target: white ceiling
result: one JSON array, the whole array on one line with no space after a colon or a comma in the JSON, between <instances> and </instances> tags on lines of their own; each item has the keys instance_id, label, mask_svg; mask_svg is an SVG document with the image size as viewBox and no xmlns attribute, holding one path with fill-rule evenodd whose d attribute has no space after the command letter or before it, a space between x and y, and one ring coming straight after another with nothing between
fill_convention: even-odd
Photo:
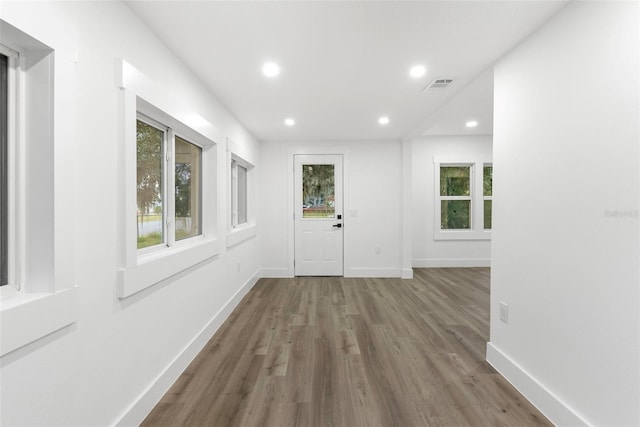
<instances>
[{"instance_id":1,"label":"white ceiling","mask_svg":"<svg viewBox=\"0 0 640 427\"><path fill-rule=\"evenodd\" d=\"M565 0L537 1L357 1L155 1L126 1L131 9L211 90L214 95L260 140L341 140L396 139L423 134L492 134L492 64L566 4ZM265 61L276 61L282 70L278 77L270 80L261 74L261 67ZM454 82L446 89L421 92L432 79L441 77L453 78ZM427 67L427 75L418 79L409 78L409 68L419 62ZM473 130L465 128L464 122L476 118L480 124ZM382 114L390 117L390 123L382 127L377 120ZM293 116L297 125L286 128L283 120Z\"/></svg>"}]
</instances>

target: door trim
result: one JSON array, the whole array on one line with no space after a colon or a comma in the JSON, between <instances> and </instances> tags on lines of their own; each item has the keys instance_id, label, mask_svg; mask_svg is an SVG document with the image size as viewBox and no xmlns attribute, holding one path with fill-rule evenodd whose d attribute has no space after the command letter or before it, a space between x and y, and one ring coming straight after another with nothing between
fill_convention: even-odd
<instances>
[{"instance_id":1,"label":"door trim","mask_svg":"<svg viewBox=\"0 0 640 427\"><path fill-rule=\"evenodd\" d=\"M288 272L288 277L295 277L294 261L295 257L294 216L295 209L294 202L294 175L295 171L294 158L295 155L330 155L334 154L343 156L343 222L344 226L343 235L343 273L349 271L350 264L349 249L349 226L348 222L349 218L348 212L349 212L349 161L348 156L349 152L349 148L345 146L322 146L319 144L311 146L292 146L287 148L287 239L288 243L287 252L288 264L287 268Z\"/></svg>"}]
</instances>

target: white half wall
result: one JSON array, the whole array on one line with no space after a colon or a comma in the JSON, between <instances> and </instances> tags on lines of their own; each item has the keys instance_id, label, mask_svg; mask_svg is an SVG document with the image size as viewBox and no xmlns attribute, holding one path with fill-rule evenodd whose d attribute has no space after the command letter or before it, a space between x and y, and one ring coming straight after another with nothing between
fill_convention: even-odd
<instances>
[{"instance_id":1,"label":"white half wall","mask_svg":"<svg viewBox=\"0 0 640 427\"><path fill-rule=\"evenodd\" d=\"M449 161L490 163L492 159L492 136L458 136L426 136L414 139L412 143L412 165L413 187L412 194L413 246L412 263L413 267L469 267L490 266L491 240L434 240L436 202L434 157Z\"/></svg>"},{"instance_id":2,"label":"white half wall","mask_svg":"<svg viewBox=\"0 0 640 427\"><path fill-rule=\"evenodd\" d=\"M74 324L1 357L0 425L95 426L113 425L119 421L135 426L226 317L242 296L255 282L260 272L259 238L255 236L229 248L223 245L219 255L125 299L119 300L116 293L118 258L118 242L124 232L116 226L120 199L118 153L119 89L116 83L116 60L122 57L158 86L180 96L179 105L189 109L183 113L196 113L214 126L220 135L233 140L249 159L258 159L257 142L192 74L155 37L122 2L14 2L2 1L2 19L45 44L53 35L68 34L77 48L71 94L56 93L55 108L75 112L75 121L69 136L75 174L70 194L56 194L73 204L74 219L64 237L74 249L72 268L77 292L77 319ZM218 216L217 232L223 244L226 235L226 140L217 141Z\"/></svg>"},{"instance_id":3,"label":"white half wall","mask_svg":"<svg viewBox=\"0 0 640 427\"><path fill-rule=\"evenodd\" d=\"M293 194L288 187L293 185L292 172L288 164L291 152L309 153L345 152L344 203L344 276L349 277L402 277L402 196L401 187L402 143L398 141L363 141L302 143L261 141L260 146L261 168L259 178L261 187L259 199L261 216L260 232L261 238L261 256L264 276L275 277L291 277L293 273L293 256L291 220L293 216L292 201L288 200L288 195ZM376 254L376 247L380 247L380 253Z\"/></svg>"},{"instance_id":4,"label":"white half wall","mask_svg":"<svg viewBox=\"0 0 640 427\"><path fill-rule=\"evenodd\" d=\"M640 426L639 194L640 88L639 2L573 2L497 64L495 69L494 190L491 302L491 327L488 360L557 425ZM500 302L508 304L508 323L500 320Z\"/></svg>"}]
</instances>

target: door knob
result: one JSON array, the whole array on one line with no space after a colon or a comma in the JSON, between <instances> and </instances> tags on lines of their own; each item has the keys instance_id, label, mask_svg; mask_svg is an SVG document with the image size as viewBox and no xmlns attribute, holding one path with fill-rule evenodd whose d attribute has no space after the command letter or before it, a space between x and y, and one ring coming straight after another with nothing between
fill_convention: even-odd
<instances>
[{"instance_id":1,"label":"door knob","mask_svg":"<svg viewBox=\"0 0 640 427\"><path fill-rule=\"evenodd\" d=\"M336 228L342 228L342 223L337 223L339 224L334 224L333 227Z\"/></svg>"}]
</instances>

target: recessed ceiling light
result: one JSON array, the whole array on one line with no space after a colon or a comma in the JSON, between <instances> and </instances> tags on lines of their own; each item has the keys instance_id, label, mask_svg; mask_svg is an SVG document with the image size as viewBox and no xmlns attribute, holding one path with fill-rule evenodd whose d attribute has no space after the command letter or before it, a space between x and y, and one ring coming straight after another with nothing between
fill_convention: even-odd
<instances>
[{"instance_id":1,"label":"recessed ceiling light","mask_svg":"<svg viewBox=\"0 0 640 427\"><path fill-rule=\"evenodd\" d=\"M285 125L288 126L293 126L295 124L295 120L291 118L287 118L286 120L285 118Z\"/></svg>"},{"instance_id":2,"label":"recessed ceiling light","mask_svg":"<svg viewBox=\"0 0 640 427\"><path fill-rule=\"evenodd\" d=\"M478 124L478 122L474 120L470 121L468 121L465 125L466 127L471 128L476 127Z\"/></svg>"},{"instance_id":3,"label":"recessed ceiling light","mask_svg":"<svg viewBox=\"0 0 640 427\"><path fill-rule=\"evenodd\" d=\"M414 65L410 70L410 76L414 78L418 78L424 76L426 72L426 67L422 65Z\"/></svg>"},{"instance_id":4,"label":"recessed ceiling light","mask_svg":"<svg viewBox=\"0 0 640 427\"><path fill-rule=\"evenodd\" d=\"M389 122L390 121L388 117L384 116L383 116L379 118L378 122L382 125L387 125Z\"/></svg>"},{"instance_id":5,"label":"recessed ceiling light","mask_svg":"<svg viewBox=\"0 0 640 427\"><path fill-rule=\"evenodd\" d=\"M268 77L274 77L278 75L280 71L279 67L276 63L270 62L263 64L262 70L263 74Z\"/></svg>"}]
</instances>

